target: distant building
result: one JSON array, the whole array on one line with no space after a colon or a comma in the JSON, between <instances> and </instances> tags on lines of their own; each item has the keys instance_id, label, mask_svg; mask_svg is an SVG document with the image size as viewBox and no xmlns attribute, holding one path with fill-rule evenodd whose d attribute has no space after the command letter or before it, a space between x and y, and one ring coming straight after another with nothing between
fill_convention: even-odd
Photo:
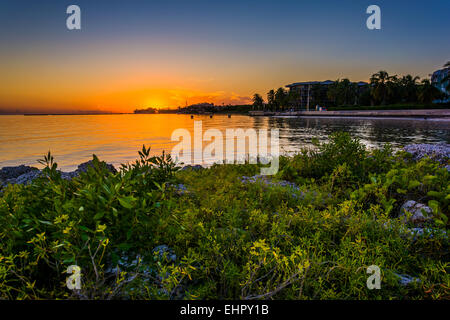
<instances>
[{"instance_id":1,"label":"distant building","mask_svg":"<svg viewBox=\"0 0 450 320\"><path fill-rule=\"evenodd\" d=\"M450 94L446 89L446 88L449 84L449 80L445 81L442 80L450 74L450 67L446 67L448 68L441 69L436 71L432 74L431 79L432 84L442 92L447 95L447 98ZM448 102L450 99L448 98L446 100L441 102Z\"/></svg>"},{"instance_id":2,"label":"distant building","mask_svg":"<svg viewBox=\"0 0 450 320\"><path fill-rule=\"evenodd\" d=\"M318 105L327 107L333 103L330 101L327 94L329 86L333 84L336 81L327 80L325 81L319 81L299 82L286 85L287 88L297 96L297 98L294 104L296 108L305 109L315 109L315 105ZM368 85L368 83L364 82L358 82L357 84L360 91Z\"/></svg>"}]
</instances>

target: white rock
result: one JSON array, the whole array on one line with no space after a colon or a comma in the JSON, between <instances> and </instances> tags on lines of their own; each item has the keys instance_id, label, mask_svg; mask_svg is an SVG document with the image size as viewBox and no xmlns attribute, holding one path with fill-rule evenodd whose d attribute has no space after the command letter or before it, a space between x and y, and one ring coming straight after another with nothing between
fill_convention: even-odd
<instances>
[{"instance_id":1,"label":"white rock","mask_svg":"<svg viewBox=\"0 0 450 320\"><path fill-rule=\"evenodd\" d=\"M413 283L419 283L422 281L418 278L407 275L394 273L399 279L399 283L403 286L407 286Z\"/></svg>"},{"instance_id":2,"label":"white rock","mask_svg":"<svg viewBox=\"0 0 450 320\"><path fill-rule=\"evenodd\" d=\"M403 204L400 210L400 216L403 220L404 223L421 224L431 219L433 212L431 208L425 205L412 200L409 200ZM408 214L411 216L408 218Z\"/></svg>"}]
</instances>

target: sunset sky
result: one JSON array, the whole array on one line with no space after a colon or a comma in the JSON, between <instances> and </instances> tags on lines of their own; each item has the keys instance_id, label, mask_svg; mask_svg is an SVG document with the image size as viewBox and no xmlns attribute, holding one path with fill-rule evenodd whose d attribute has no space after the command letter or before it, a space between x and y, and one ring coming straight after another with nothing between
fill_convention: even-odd
<instances>
[{"instance_id":1,"label":"sunset sky","mask_svg":"<svg viewBox=\"0 0 450 320\"><path fill-rule=\"evenodd\" d=\"M450 59L450 0L411 1L317 0L273 1L221 0L196 1L110 0L0 0L0 112L73 112L89 110L121 112L132 112L135 108L158 107L175 107L200 102L213 102L217 104L245 104L256 91L266 97L267 91L293 82L315 80L323 80L347 77L354 81L367 80L372 74L383 68L393 74L412 74L426 77ZM372 4L380 5L382 12L382 30L371 31L366 28L366 8ZM81 7L82 30L70 31L66 28L66 7L75 3Z\"/></svg>"}]
</instances>

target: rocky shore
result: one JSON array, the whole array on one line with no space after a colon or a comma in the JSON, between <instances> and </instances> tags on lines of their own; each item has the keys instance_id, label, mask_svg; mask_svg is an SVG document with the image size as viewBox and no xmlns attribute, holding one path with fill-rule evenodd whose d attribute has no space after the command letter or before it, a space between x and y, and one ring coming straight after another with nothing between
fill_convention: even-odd
<instances>
[{"instance_id":1,"label":"rocky shore","mask_svg":"<svg viewBox=\"0 0 450 320\"><path fill-rule=\"evenodd\" d=\"M37 168L29 166L21 165L19 166L3 167L0 171L0 187L4 187L10 184L28 184L41 175L42 171ZM93 167L92 160L87 162L80 164L76 170L70 172L66 172L60 171L62 179L70 180L74 178L79 176L81 172L86 172L89 167ZM110 171L116 173L117 171L113 165L102 162Z\"/></svg>"},{"instance_id":2,"label":"rocky shore","mask_svg":"<svg viewBox=\"0 0 450 320\"><path fill-rule=\"evenodd\" d=\"M411 154L416 161L421 159L426 156L436 161L437 161L446 166L446 168L450 171L449 159L450 157L450 144L435 144L437 145L429 144L412 144L404 147L405 151Z\"/></svg>"},{"instance_id":3,"label":"rocky shore","mask_svg":"<svg viewBox=\"0 0 450 320\"><path fill-rule=\"evenodd\" d=\"M450 144L409 144L402 149L411 154L416 161L421 159L427 157L439 162L443 165L450 171L450 166L449 162L450 156ZM0 171L0 187L4 187L9 184L28 184L41 175L41 170L34 167L22 165L17 166L3 167ZM89 166L92 166L92 160L79 165L76 170L69 172L65 172L61 171L61 178L68 180L78 177L81 172L86 172ZM193 166L185 166L182 170L199 170L203 168L200 164ZM112 172L117 172L116 168L113 165L102 162ZM252 180L250 177L243 177L244 180Z\"/></svg>"}]
</instances>

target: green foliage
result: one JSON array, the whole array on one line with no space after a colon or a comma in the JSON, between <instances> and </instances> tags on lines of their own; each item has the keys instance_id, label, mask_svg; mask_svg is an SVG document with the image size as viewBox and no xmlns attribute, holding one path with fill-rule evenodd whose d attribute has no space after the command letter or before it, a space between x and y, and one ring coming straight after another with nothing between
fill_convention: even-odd
<instances>
[{"instance_id":1,"label":"green foliage","mask_svg":"<svg viewBox=\"0 0 450 320\"><path fill-rule=\"evenodd\" d=\"M417 83L420 78L416 76L406 75L400 78L397 75L391 76L385 71L380 71L371 77L371 95L376 105L381 105L401 103L414 103L431 104L433 100L443 97L441 93L434 85L432 85L430 79L423 79L419 84Z\"/></svg>"},{"instance_id":2,"label":"green foliage","mask_svg":"<svg viewBox=\"0 0 450 320\"><path fill-rule=\"evenodd\" d=\"M329 99L333 104L338 106L345 105L357 104L359 99L359 95L358 84L352 83L349 79L345 79L341 80L337 79L334 83L330 85L327 91L327 95Z\"/></svg>"},{"instance_id":3,"label":"green foliage","mask_svg":"<svg viewBox=\"0 0 450 320\"><path fill-rule=\"evenodd\" d=\"M329 143L317 144L317 148L312 150L304 150L299 154L290 159L283 158L281 162L281 167L278 176L283 179L296 182L301 184L305 182L305 178L311 178L315 180L327 181L331 175L335 179L337 175L347 174L345 182L349 187L360 182L366 181L371 173L377 172L383 172L387 170L391 164L391 158L392 150L389 144L382 149L376 150L370 155L357 138L353 139L347 132L337 132L331 135Z\"/></svg>"},{"instance_id":4,"label":"green foliage","mask_svg":"<svg viewBox=\"0 0 450 320\"><path fill-rule=\"evenodd\" d=\"M253 105L254 109L258 110L263 109L264 103L262 96L258 94L254 94L253 99L252 97Z\"/></svg>"},{"instance_id":5,"label":"green foliage","mask_svg":"<svg viewBox=\"0 0 450 320\"><path fill-rule=\"evenodd\" d=\"M92 267L85 275L85 279L95 278L95 283L100 281L97 268L104 266L104 257L118 260L113 250L133 250L138 251L153 243L152 235L159 222L154 213L167 210L170 204L165 200L167 183L173 180L176 168L169 157L149 157L149 150L144 147L137 162L131 165L123 165L121 172L115 174L108 171L107 167L94 156L93 165L84 173L70 181L62 179L49 153L41 162L47 165L43 171L43 175L30 186L8 186L0 199L1 256L10 259L10 271L5 274L0 292L4 297L29 298L36 298L42 295L28 288L34 281L38 281L40 288L50 290L47 294L54 297L56 290L61 294L60 274L71 264ZM10 288L10 283L24 284L19 292ZM11 287L17 289L17 285Z\"/></svg>"},{"instance_id":6,"label":"green foliage","mask_svg":"<svg viewBox=\"0 0 450 320\"><path fill-rule=\"evenodd\" d=\"M389 213L400 206L408 199L414 199L418 201L429 205L436 217L435 221L444 226L448 223L450 198L448 195L450 190L449 185L450 175L449 171L438 163L426 158L417 162L409 160L410 156L406 153L399 153L394 163L390 165L390 170L386 173L372 175L369 183L354 191L352 195L353 199L363 202L370 201L376 199L382 203L385 208Z\"/></svg>"},{"instance_id":7,"label":"green foliage","mask_svg":"<svg viewBox=\"0 0 450 320\"><path fill-rule=\"evenodd\" d=\"M168 156L152 157L145 147L139 152L140 159L129 165L123 165L118 173L112 173L94 155L93 166L71 181L62 179L50 154L46 155L44 174L30 185L10 185L0 193L0 299L78 298L113 299L449 299L449 238L438 234L412 238L396 215L401 204L408 199L427 203L433 211L435 230L448 231L449 197L449 172L439 164L427 158L415 163L404 151L394 155L389 145L379 150L366 151L360 142L343 133L335 133L329 143L317 145L317 150L304 152L291 158L282 158L280 174L270 178L274 183L243 182L242 177L258 175L258 165L216 165L204 170L179 170ZM74 291L66 289L67 266L75 264L82 268L82 289ZM382 290L368 290L366 268L377 264L382 270ZM396 274L406 274L419 278L421 282L402 287ZM276 183L279 179L295 182L298 188ZM174 252L155 252L154 247L164 245ZM177 186L182 183L188 190L181 193Z\"/></svg>"}]
</instances>

